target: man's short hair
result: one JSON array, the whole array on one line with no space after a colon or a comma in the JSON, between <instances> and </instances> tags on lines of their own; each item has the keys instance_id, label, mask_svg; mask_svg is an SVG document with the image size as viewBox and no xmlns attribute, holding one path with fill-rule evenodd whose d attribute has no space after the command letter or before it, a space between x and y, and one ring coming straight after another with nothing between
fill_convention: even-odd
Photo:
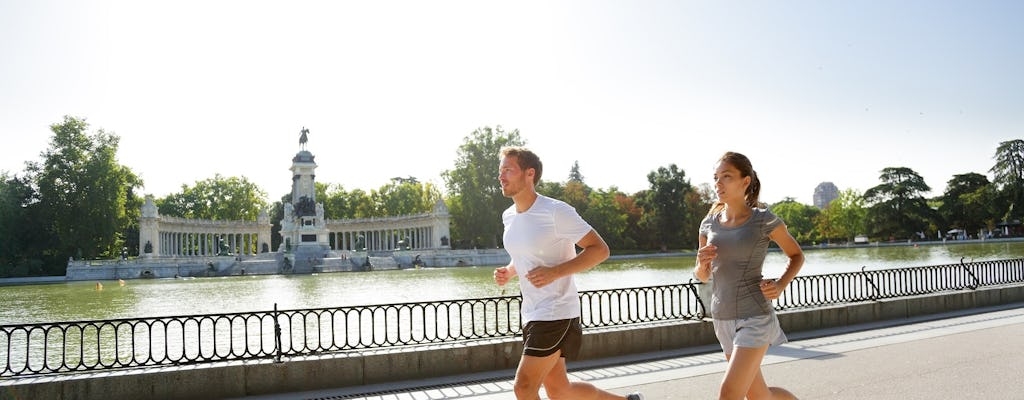
<instances>
[{"instance_id":1,"label":"man's short hair","mask_svg":"<svg viewBox=\"0 0 1024 400\"><path fill-rule=\"evenodd\" d=\"M535 169L534 183L535 185L539 184L542 174L542 163L537 155L530 150L524 147L508 146L501 149L500 153L503 158L511 156L516 158L518 166L524 171L530 168Z\"/></svg>"}]
</instances>

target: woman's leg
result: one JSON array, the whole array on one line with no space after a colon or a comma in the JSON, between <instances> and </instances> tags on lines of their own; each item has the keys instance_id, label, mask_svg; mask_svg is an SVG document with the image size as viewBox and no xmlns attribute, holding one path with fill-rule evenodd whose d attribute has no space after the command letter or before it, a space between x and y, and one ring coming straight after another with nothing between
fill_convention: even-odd
<instances>
[{"instance_id":1,"label":"woman's leg","mask_svg":"<svg viewBox=\"0 0 1024 400\"><path fill-rule=\"evenodd\" d=\"M743 347L734 347L734 351L732 355L728 357L729 362L722 381L719 398L723 400L743 400L754 382L760 371L760 364L766 351L768 346L764 346L755 348Z\"/></svg>"},{"instance_id":2,"label":"woman's leg","mask_svg":"<svg viewBox=\"0 0 1024 400\"><path fill-rule=\"evenodd\" d=\"M750 348L736 347L734 355L736 358L735 362L728 354L729 365L724 377L720 394L720 399L744 399L743 393L747 400L759 400L763 399L784 400L797 399L794 395L783 388L767 386L760 368L760 364L767 349L767 345L762 348ZM753 364L753 375L748 377L747 372ZM741 390L745 385L746 391Z\"/></svg>"},{"instance_id":3,"label":"woman's leg","mask_svg":"<svg viewBox=\"0 0 1024 400\"><path fill-rule=\"evenodd\" d=\"M762 399L781 400L796 400L797 398L792 393L781 387L768 387L760 369L759 368L755 377L746 396L747 400L758 400Z\"/></svg>"}]
</instances>

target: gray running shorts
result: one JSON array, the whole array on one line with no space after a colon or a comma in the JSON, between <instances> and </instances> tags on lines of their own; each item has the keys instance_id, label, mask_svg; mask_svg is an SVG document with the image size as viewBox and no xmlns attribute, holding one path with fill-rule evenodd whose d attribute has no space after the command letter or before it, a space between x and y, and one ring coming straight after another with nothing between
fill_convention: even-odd
<instances>
[{"instance_id":1,"label":"gray running shorts","mask_svg":"<svg viewBox=\"0 0 1024 400\"><path fill-rule=\"evenodd\" d=\"M776 314L773 309L770 314L732 320L713 320L714 330L725 354L732 354L734 347L748 347L755 348L770 345L779 345L789 342L780 325Z\"/></svg>"}]
</instances>

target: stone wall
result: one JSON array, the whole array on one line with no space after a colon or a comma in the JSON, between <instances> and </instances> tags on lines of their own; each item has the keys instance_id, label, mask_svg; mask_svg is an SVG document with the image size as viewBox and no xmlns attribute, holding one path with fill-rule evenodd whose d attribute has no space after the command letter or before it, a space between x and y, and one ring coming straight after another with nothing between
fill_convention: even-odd
<instances>
[{"instance_id":1,"label":"stone wall","mask_svg":"<svg viewBox=\"0 0 1024 400\"><path fill-rule=\"evenodd\" d=\"M77 261L69 263L66 272L65 279L71 281L92 280L144 279L227 276L253 274L260 275L281 273L280 264L276 253L268 253L253 257L238 257L232 256L210 257L181 257L143 258L124 261Z\"/></svg>"},{"instance_id":2,"label":"stone wall","mask_svg":"<svg viewBox=\"0 0 1024 400\"><path fill-rule=\"evenodd\" d=\"M126 260L78 261L68 262L65 279L70 281L89 280L106 280L152 278L197 277L307 273L350 272L363 270L367 256L366 252L346 252L344 257L330 257L316 260L321 264L309 266L303 270L297 268L287 269L283 259L286 253L265 253L252 256L174 257L139 258ZM418 255L423 267L495 266L508 264L510 260L508 253L503 249L485 249L481 250L416 250L385 252L380 255L392 258L391 268L412 268ZM292 260L293 268L298 263ZM340 253L332 250L331 254Z\"/></svg>"}]
</instances>

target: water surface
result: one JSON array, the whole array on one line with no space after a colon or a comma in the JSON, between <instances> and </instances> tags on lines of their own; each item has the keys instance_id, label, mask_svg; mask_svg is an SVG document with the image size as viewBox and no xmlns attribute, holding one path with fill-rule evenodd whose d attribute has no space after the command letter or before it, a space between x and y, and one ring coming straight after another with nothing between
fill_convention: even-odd
<instances>
[{"instance_id":1,"label":"water surface","mask_svg":"<svg viewBox=\"0 0 1024 400\"><path fill-rule=\"evenodd\" d=\"M0 287L0 325L27 323L258 311L271 310L276 303L279 309L311 308L459 299L498 296L500 291L491 278L494 267L453 267L367 272L288 276L273 275L184 279L128 280L123 287L116 281L102 281L103 290L96 290L96 282L80 282ZM859 271L864 267L876 269L959 263L961 259L978 261L1024 257L1024 242L1003 242L889 247L838 248L805 251L806 261L801 275ZM693 256L676 256L611 260L575 277L580 290L610 289L684 283L690 281L695 260ZM765 273L767 277L778 276L785 269L786 257L773 251L766 260ZM514 280L507 291L513 295L518 291Z\"/></svg>"}]
</instances>

